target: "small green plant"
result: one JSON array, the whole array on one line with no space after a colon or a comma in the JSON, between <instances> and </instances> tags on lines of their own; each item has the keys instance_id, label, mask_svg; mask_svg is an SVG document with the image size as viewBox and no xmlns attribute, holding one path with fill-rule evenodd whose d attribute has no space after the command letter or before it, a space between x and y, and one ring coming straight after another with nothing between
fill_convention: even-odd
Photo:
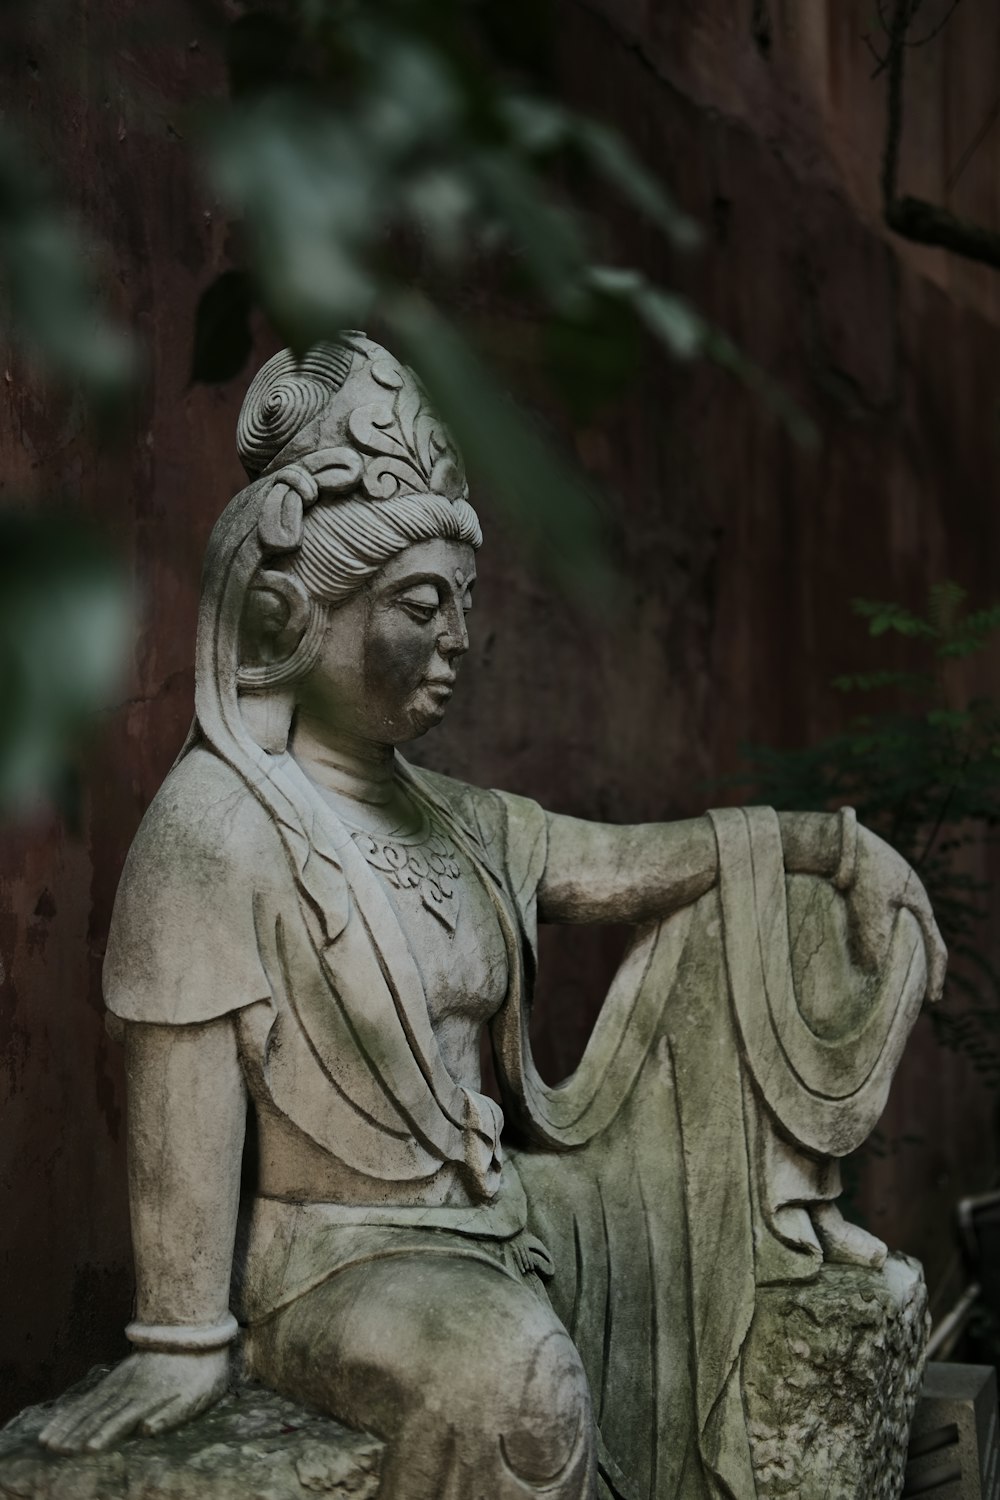
<instances>
[{"instance_id":1,"label":"small green plant","mask_svg":"<svg viewBox=\"0 0 1000 1500\"><path fill-rule=\"evenodd\" d=\"M898 604L854 599L853 612L867 622L870 637L905 637L908 665L840 676L832 684L839 692L872 695L893 706L855 716L845 731L804 749L782 750L756 745L744 747L746 770L729 780L752 785L754 798L783 808L822 810L850 802L861 820L909 859L926 887L951 956L944 1004L929 1012L940 1043L964 1054L992 1088L1000 1085L1000 975L991 950L989 916L993 882L969 867L975 862L962 856L994 840L1000 820L1000 699L967 695L962 689L960 662L983 653L1000 630L1000 605L969 611L965 590L952 581L933 586L925 615L914 613Z\"/></svg>"}]
</instances>

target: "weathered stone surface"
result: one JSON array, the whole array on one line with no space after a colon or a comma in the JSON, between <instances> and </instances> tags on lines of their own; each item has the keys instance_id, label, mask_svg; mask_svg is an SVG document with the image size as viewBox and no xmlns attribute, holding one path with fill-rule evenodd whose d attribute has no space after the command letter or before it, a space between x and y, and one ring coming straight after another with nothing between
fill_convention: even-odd
<instances>
[{"instance_id":1,"label":"weathered stone surface","mask_svg":"<svg viewBox=\"0 0 1000 1500\"><path fill-rule=\"evenodd\" d=\"M722 808L701 819L619 826L568 818L526 798L413 769L399 752L443 720L466 652L480 532L459 455L414 373L356 329L298 355L280 352L253 377L236 438L249 481L222 512L207 549L196 649L196 732L147 810L121 876L103 967L105 1003L126 1046L130 1204L137 1287L129 1357L49 1419L36 1436L53 1454L85 1456L97 1469L47 1471L29 1454L24 1484L158 1500L207 1486L216 1499L261 1484L351 1493L376 1480L348 1454L258 1450L200 1425L197 1453L130 1448L103 1473L95 1453L202 1412L231 1389L230 1344L244 1322L246 1369L266 1385L387 1436L381 1500L533 1494L568 1500L592 1494L599 1437L636 1488L662 1500L756 1493L739 1376L760 1287L801 1286L823 1263L882 1266L887 1247L840 1216L838 1162L872 1132L920 1004L941 992L945 955L924 890L908 863L853 815ZM810 1341L758 1324L767 1375L777 1337L794 1363L760 1422L766 1465L782 1472L850 1447L858 1413L833 1410L833 1435L814 1436L830 1393L861 1379L852 1403L870 1424L875 1365L855 1348L855 1314L823 1305L832 1279L789 1304L825 1330L803 1379L794 1362ZM539 923L625 922L638 928L578 1069L553 1088L539 1077L530 1053L531 955ZM488 1021L500 1093L522 1132L521 1171L500 1150L505 1112L482 1090L480 1037ZM248 1101L256 1103L259 1173L239 1212ZM877 1332L888 1315L867 1279L846 1282ZM890 1379L888 1436L875 1439L876 1458L894 1443L899 1405ZM908 1297L914 1271L884 1282L890 1302Z\"/></svg>"},{"instance_id":2,"label":"weathered stone surface","mask_svg":"<svg viewBox=\"0 0 1000 1500\"><path fill-rule=\"evenodd\" d=\"M893 1256L881 1272L827 1264L815 1283L761 1289L744 1365L744 1391L759 1500L896 1500L901 1492L909 1428L920 1385L921 1355L927 1332L927 1293L919 1267L907 1257ZM213 1411L160 1438L132 1438L112 1452L59 1458L37 1446L37 1436L52 1408L30 1407L0 1433L0 1500L316 1500L317 1496L369 1500L377 1494L382 1443L260 1387L241 1383ZM96 1369L77 1389L93 1386L104 1371Z\"/></svg>"},{"instance_id":3,"label":"weathered stone surface","mask_svg":"<svg viewBox=\"0 0 1000 1500\"><path fill-rule=\"evenodd\" d=\"M372 1500L378 1490L382 1443L370 1436L348 1430L336 1422L258 1386L237 1385L214 1409L175 1431L153 1438L133 1437L111 1452L59 1457L41 1448L36 1437L51 1413L50 1405L29 1407L0 1432L0 1500ZM106 1370L96 1368L75 1390L80 1393L94 1386Z\"/></svg>"},{"instance_id":4,"label":"weathered stone surface","mask_svg":"<svg viewBox=\"0 0 1000 1500\"><path fill-rule=\"evenodd\" d=\"M816 1282L759 1289L756 1314L744 1362L744 1393L759 1500L896 1500L902 1490L909 1430L920 1388L923 1350L928 1332L927 1291L919 1265L906 1256L891 1256L881 1272L826 1264Z\"/></svg>"}]
</instances>

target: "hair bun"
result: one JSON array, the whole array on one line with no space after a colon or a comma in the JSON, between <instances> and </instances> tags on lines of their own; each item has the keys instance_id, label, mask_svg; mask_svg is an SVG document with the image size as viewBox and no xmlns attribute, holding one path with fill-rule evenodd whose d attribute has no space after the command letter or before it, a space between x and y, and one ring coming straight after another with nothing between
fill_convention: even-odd
<instances>
[{"instance_id":1,"label":"hair bun","mask_svg":"<svg viewBox=\"0 0 1000 1500\"><path fill-rule=\"evenodd\" d=\"M251 383L241 409L237 430L237 451L250 479L258 477L302 427L319 413L344 383L350 371L354 356L352 349L328 341L314 346L299 359L289 350L281 351L264 364Z\"/></svg>"}]
</instances>

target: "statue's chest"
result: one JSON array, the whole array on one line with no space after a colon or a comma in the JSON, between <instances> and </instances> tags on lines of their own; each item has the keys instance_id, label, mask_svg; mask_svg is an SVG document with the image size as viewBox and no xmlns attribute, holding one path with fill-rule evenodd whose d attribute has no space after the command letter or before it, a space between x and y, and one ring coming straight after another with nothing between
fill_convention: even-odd
<instances>
[{"instance_id":1,"label":"statue's chest","mask_svg":"<svg viewBox=\"0 0 1000 1500\"><path fill-rule=\"evenodd\" d=\"M457 1013L485 1023L503 1002L508 986L507 951L494 902L473 866L442 825L430 821L410 840L356 831L352 835L356 846L383 884L420 970L432 1023Z\"/></svg>"}]
</instances>

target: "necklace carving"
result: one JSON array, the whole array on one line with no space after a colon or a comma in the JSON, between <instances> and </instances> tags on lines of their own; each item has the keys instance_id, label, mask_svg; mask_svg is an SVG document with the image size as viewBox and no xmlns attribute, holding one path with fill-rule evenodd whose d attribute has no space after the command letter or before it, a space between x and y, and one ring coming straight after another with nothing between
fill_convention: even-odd
<instances>
[{"instance_id":1,"label":"necklace carving","mask_svg":"<svg viewBox=\"0 0 1000 1500\"><path fill-rule=\"evenodd\" d=\"M388 837L370 834L361 830L352 830L352 837L364 858L398 890L416 890L426 910L432 913L453 936L456 927L459 907L457 889L460 873L455 846L446 834L425 819L424 826L413 841L409 842L397 835Z\"/></svg>"}]
</instances>

